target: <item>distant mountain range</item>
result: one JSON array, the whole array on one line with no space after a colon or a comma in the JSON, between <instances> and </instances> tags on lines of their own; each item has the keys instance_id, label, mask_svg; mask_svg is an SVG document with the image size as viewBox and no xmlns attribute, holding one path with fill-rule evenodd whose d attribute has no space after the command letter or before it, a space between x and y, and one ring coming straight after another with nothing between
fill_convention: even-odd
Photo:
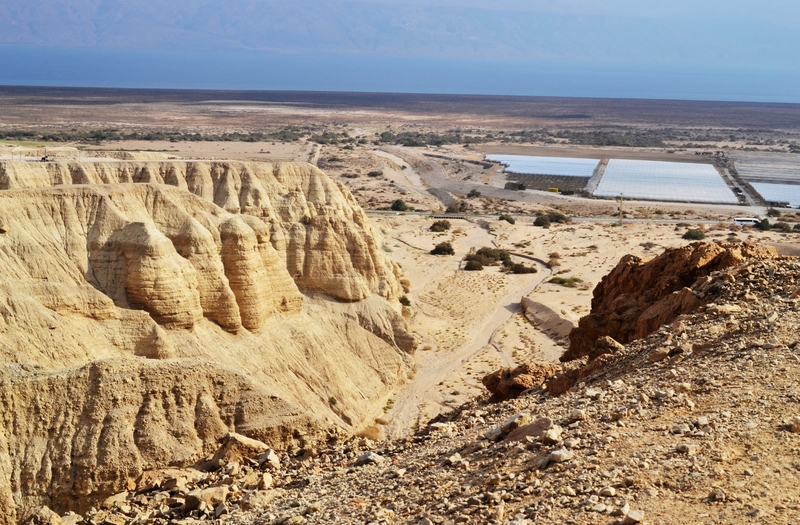
<instances>
[{"instance_id":1,"label":"distant mountain range","mask_svg":"<svg viewBox=\"0 0 800 525\"><path fill-rule=\"evenodd\" d=\"M746 19L745 14L731 10L719 12L700 6L695 8L680 0L681 8L638 7L634 2L614 2L607 8L589 1L544 2L465 0L411 0L392 2L381 0L300 0L289 2L273 0L230 0L226 2L205 0L0 0L0 45L71 47L139 48L179 48L195 50L239 49L264 50L287 53L328 53L389 56L409 56L527 60L560 60L652 63L653 59L670 63L696 64L728 62L761 64L765 54L791 64L797 50L796 30L775 20Z\"/></svg>"}]
</instances>

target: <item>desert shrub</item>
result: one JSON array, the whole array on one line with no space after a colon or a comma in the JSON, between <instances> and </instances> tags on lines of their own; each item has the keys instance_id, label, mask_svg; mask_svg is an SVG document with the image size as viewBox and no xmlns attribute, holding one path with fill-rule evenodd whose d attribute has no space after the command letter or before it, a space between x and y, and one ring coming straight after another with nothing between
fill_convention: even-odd
<instances>
[{"instance_id":1,"label":"desert shrub","mask_svg":"<svg viewBox=\"0 0 800 525\"><path fill-rule=\"evenodd\" d=\"M467 194L467 198L477 198L482 196L481 192L476 189L473 189Z\"/></svg>"},{"instance_id":2,"label":"desert shrub","mask_svg":"<svg viewBox=\"0 0 800 525\"><path fill-rule=\"evenodd\" d=\"M575 277L569 277L553 276L548 282L570 288L575 288L578 283L583 283L582 279Z\"/></svg>"},{"instance_id":3,"label":"desert shrub","mask_svg":"<svg viewBox=\"0 0 800 525\"><path fill-rule=\"evenodd\" d=\"M705 234L701 230L697 229L688 229L681 238L688 240L701 240L705 239Z\"/></svg>"},{"instance_id":4,"label":"desert shrub","mask_svg":"<svg viewBox=\"0 0 800 525\"><path fill-rule=\"evenodd\" d=\"M447 207L446 212L449 213L462 213L468 210L467 204L464 200L460 200L455 203Z\"/></svg>"},{"instance_id":5,"label":"desert shrub","mask_svg":"<svg viewBox=\"0 0 800 525\"><path fill-rule=\"evenodd\" d=\"M559 252L552 252L547 255L552 259L560 259L561 257Z\"/></svg>"},{"instance_id":6,"label":"desert shrub","mask_svg":"<svg viewBox=\"0 0 800 525\"><path fill-rule=\"evenodd\" d=\"M561 266L561 263L559 259L550 258L547 264L549 266L548 267L552 268Z\"/></svg>"},{"instance_id":7,"label":"desert shrub","mask_svg":"<svg viewBox=\"0 0 800 525\"><path fill-rule=\"evenodd\" d=\"M504 266L507 273L518 274L528 274L537 273L538 270L534 267L528 267L521 263L511 263Z\"/></svg>"},{"instance_id":8,"label":"desert shrub","mask_svg":"<svg viewBox=\"0 0 800 525\"><path fill-rule=\"evenodd\" d=\"M535 220L533 225L545 228L549 228L551 223L548 217L544 215L539 215Z\"/></svg>"},{"instance_id":9,"label":"desert shrub","mask_svg":"<svg viewBox=\"0 0 800 525\"><path fill-rule=\"evenodd\" d=\"M499 215L499 220L502 220L508 222L508 223L513 225L516 221L515 220L512 216L504 214Z\"/></svg>"},{"instance_id":10,"label":"desert shrub","mask_svg":"<svg viewBox=\"0 0 800 525\"><path fill-rule=\"evenodd\" d=\"M353 179L359 177L359 175L355 173L344 173L343 172L342 177L347 178Z\"/></svg>"},{"instance_id":11,"label":"desert shrub","mask_svg":"<svg viewBox=\"0 0 800 525\"><path fill-rule=\"evenodd\" d=\"M778 210L774 208L770 207L767 211L767 216L777 218L781 216L781 212Z\"/></svg>"},{"instance_id":12,"label":"desert shrub","mask_svg":"<svg viewBox=\"0 0 800 525\"><path fill-rule=\"evenodd\" d=\"M477 250L476 254L480 256L484 256L491 259L495 261L510 262L510 255L507 251L494 248L487 247L483 247Z\"/></svg>"},{"instance_id":13,"label":"desert shrub","mask_svg":"<svg viewBox=\"0 0 800 525\"><path fill-rule=\"evenodd\" d=\"M567 223L571 221L570 217L561 212L557 210L548 211L546 215L551 223Z\"/></svg>"},{"instance_id":14,"label":"desert shrub","mask_svg":"<svg viewBox=\"0 0 800 525\"><path fill-rule=\"evenodd\" d=\"M471 259L472 260L467 260L467 261L464 267L464 270L469 271L481 271L484 267L482 263L477 260Z\"/></svg>"},{"instance_id":15,"label":"desert shrub","mask_svg":"<svg viewBox=\"0 0 800 525\"><path fill-rule=\"evenodd\" d=\"M800 223L796 223L798 224L794 224L793 229L793 230L797 231L800 230Z\"/></svg>"},{"instance_id":16,"label":"desert shrub","mask_svg":"<svg viewBox=\"0 0 800 525\"><path fill-rule=\"evenodd\" d=\"M789 224L785 222L776 222L772 227L772 229L775 229L780 230L784 232L791 232L793 227Z\"/></svg>"},{"instance_id":17,"label":"desert shrub","mask_svg":"<svg viewBox=\"0 0 800 525\"><path fill-rule=\"evenodd\" d=\"M393 201L391 205L391 210L396 211L404 212L409 210L409 206L401 199L396 199L398 200Z\"/></svg>"},{"instance_id":18,"label":"desert shrub","mask_svg":"<svg viewBox=\"0 0 800 525\"><path fill-rule=\"evenodd\" d=\"M444 242L437 244L434 248L430 253L434 255L452 255L455 253L451 243L449 242Z\"/></svg>"},{"instance_id":19,"label":"desert shrub","mask_svg":"<svg viewBox=\"0 0 800 525\"><path fill-rule=\"evenodd\" d=\"M404 295L405 296L400 297L399 301L401 305L406 306L411 306L411 302L409 298L408 297Z\"/></svg>"},{"instance_id":20,"label":"desert shrub","mask_svg":"<svg viewBox=\"0 0 800 525\"><path fill-rule=\"evenodd\" d=\"M768 231L771 229L771 225L768 219L764 218L759 222L754 225L754 228L764 231Z\"/></svg>"},{"instance_id":21,"label":"desert shrub","mask_svg":"<svg viewBox=\"0 0 800 525\"><path fill-rule=\"evenodd\" d=\"M367 173L367 176L372 178L379 177L383 176L383 171L378 170L374 170Z\"/></svg>"},{"instance_id":22,"label":"desert shrub","mask_svg":"<svg viewBox=\"0 0 800 525\"><path fill-rule=\"evenodd\" d=\"M444 232L449 230L452 224L447 220L439 220L431 224L430 231L437 232Z\"/></svg>"},{"instance_id":23,"label":"desert shrub","mask_svg":"<svg viewBox=\"0 0 800 525\"><path fill-rule=\"evenodd\" d=\"M404 293L409 293L410 289L410 281L406 278L400 278L399 282L403 289Z\"/></svg>"}]
</instances>

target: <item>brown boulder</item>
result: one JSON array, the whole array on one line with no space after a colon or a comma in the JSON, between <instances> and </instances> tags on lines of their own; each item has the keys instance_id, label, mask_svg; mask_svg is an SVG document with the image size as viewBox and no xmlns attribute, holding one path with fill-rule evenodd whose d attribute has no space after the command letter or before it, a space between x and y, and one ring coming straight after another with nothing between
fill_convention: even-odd
<instances>
[{"instance_id":1,"label":"brown boulder","mask_svg":"<svg viewBox=\"0 0 800 525\"><path fill-rule=\"evenodd\" d=\"M623 349L625 347L611 337L607 336L602 336L597 339L592 350L589 354L589 361L591 361L602 355L610 354L614 354Z\"/></svg>"},{"instance_id":2,"label":"brown boulder","mask_svg":"<svg viewBox=\"0 0 800 525\"><path fill-rule=\"evenodd\" d=\"M26 525L62 525L62 521L59 515L46 506L42 506L35 511L23 522Z\"/></svg>"},{"instance_id":3,"label":"brown boulder","mask_svg":"<svg viewBox=\"0 0 800 525\"><path fill-rule=\"evenodd\" d=\"M485 387L493 394L492 400L504 400L517 397L524 391L541 385L544 379L560 370L560 366L554 365L524 364L516 368L505 368L494 372L485 376L482 381Z\"/></svg>"},{"instance_id":4,"label":"brown boulder","mask_svg":"<svg viewBox=\"0 0 800 525\"><path fill-rule=\"evenodd\" d=\"M262 442L230 431L220 438L221 446L214 455L211 461L214 466L223 466L228 463L233 462L241 463L245 459L254 458L270 449L268 446Z\"/></svg>"},{"instance_id":5,"label":"brown boulder","mask_svg":"<svg viewBox=\"0 0 800 525\"><path fill-rule=\"evenodd\" d=\"M609 336L623 344L645 337L680 315L696 310L703 302L691 288L696 282L714 272L740 264L746 260L775 257L777 253L773 248L747 243L710 243L698 242L679 248L669 249L656 258L646 262L634 255L625 255L610 273L604 277L594 290L591 313L580 320L579 325L569 334L570 348L560 359L563 363L591 354L598 337Z\"/></svg>"}]
</instances>

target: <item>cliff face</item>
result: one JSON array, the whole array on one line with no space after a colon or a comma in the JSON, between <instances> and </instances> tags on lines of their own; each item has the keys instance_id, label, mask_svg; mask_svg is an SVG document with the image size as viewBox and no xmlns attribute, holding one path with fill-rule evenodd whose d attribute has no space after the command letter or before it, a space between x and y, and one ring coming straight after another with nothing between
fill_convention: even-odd
<instances>
[{"instance_id":1,"label":"cliff face","mask_svg":"<svg viewBox=\"0 0 800 525\"><path fill-rule=\"evenodd\" d=\"M570 348L561 358L561 362L570 361L588 355L599 337L608 336L623 344L647 336L679 315L693 311L704 302L704 298L696 296L690 288L698 280L713 272L737 265L748 259L763 259L777 256L777 252L772 248L746 243L726 243L716 244L697 242L681 248L669 249L654 259L646 262L633 255L625 255L613 270L600 281L593 293L591 313L580 320L578 326L569 333Z\"/></svg>"},{"instance_id":2,"label":"cliff face","mask_svg":"<svg viewBox=\"0 0 800 525\"><path fill-rule=\"evenodd\" d=\"M78 368L49 372L30 366L12 366L0 371L2 388L0 426L0 499L9 515L8 522L15 522L15 507L23 509L39 505L84 512L97 503L92 497L127 490L145 468L193 464L218 448L217 438L229 431L238 430L274 442L310 441L323 440L335 435L335 430L281 399L246 376L216 364L195 360L161 361L105 360ZM262 417L279 422L264 428L254 424ZM44 397L53 402L42 403Z\"/></svg>"},{"instance_id":3,"label":"cliff face","mask_svg":"<svg viewBox=\"0 0 800 525\"><path fill-rule=\"evenodd\" d=\"M341 300L357 301L376 294L392 301L401 295L396 266L383 256L379 234L372 227L364 213L347 190L311 164L180 161L102 161L93 163L60 162L54 163L36 163L16 162L0 163L0 189L45 188L60 185L100 185L126 183L171 185L189 192L231 213L260 219L260 238L267 238L301 291L324 293Z\"/></svg>"},{"instance_id":4,"label":"cliff face","mask_svg":"<svg viewBox=\"0 0 800 525\"><path fill-rule=\"evenodd\" d=\"M124 490L142 470L167 465L187 465L204 458L224 432L235 431L264 441L274 448L293 451L367 425L407 372L406 354L415 344L394 300L398 294L397 268L383 257L380 240L353 199L314 167L199 163L107 163L87 164L0 164L0 178L6 186L30 186L0 191L0 505L0 523L11 523L32 505L44 503L59 511L78 510L95 498Z\"/></svg>"}]
</instances>

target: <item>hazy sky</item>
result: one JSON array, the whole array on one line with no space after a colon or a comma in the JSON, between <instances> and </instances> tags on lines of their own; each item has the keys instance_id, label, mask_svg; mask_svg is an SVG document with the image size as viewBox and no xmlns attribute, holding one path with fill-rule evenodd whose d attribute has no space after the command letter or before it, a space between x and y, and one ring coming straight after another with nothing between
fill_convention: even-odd
<instances>
[{"instance_id":1,"label":"hazy sky","mask_svg":"<svg viewBox=\"0 0 800 525\"><path fill-rule=\"evenodd\" d=\"M231 63L243 63L239 88L338 89L396 91L506 92L513 94L796 100L800 79L797 70L800 45L800 2L781 0L752 1L730 0L645 2L641 0L486 1L482 0L298 0L288 1L265 0L0 0L0 83L88 84L179 87L238 87L235 79L221 77L231 73ZM78 61L95 59L95 69L71 74L60 61ZM482 77L508 74L507 87ZM332 68L348 69L349 78L338 78ZM131 64L131 71L119 71L121 56ZM316 83L307 67L321 70ZM170 79L163 69L175 72ZM405 76L393 69L404 68Z\"/></svg>"}]
</instances>

